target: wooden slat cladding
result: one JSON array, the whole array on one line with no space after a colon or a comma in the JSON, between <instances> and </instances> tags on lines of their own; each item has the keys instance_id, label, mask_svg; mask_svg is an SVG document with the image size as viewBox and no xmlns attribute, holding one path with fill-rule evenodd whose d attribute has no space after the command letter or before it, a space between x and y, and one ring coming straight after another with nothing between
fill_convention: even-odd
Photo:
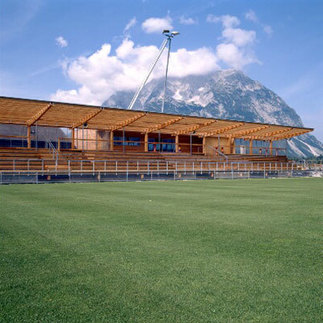
<instances>
[{"instance_id":1,"label":"wooden slat cladding","mask_svg":"<svg viewBox=\"0 0 323 323\"><path fill-rule=\"evenodd\" d=\"M309 128L295 127L240 121L169 114L130 110L125 110L84 105L23 99L3 97L0 97L0 123L7 124L25 125L28 126L35 124L42 126L72 128L82 127L85 123L88 129L92 129L113 131L119 129L123 129L126 131L145 133L150 132L169 134L175 136L192 134L196 136L203 137L218 136L230 138L243 138L247 140L277 140L286 139L313 131L313 129Z\"/></svg>"}]
</instances>

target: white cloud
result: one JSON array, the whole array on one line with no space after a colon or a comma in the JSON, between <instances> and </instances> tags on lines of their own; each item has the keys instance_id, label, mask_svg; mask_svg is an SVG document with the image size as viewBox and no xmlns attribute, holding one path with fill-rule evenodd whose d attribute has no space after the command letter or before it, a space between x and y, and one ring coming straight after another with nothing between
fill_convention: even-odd
<instances>
[{"instance_id":1,"label":"white cloud","mask_svg":"<svg viewBox=\"0 0 323 323\"><path fill-rule=\"evenodd\" d=\"M165 29L171 29L173 28L172 23L172 19L168 16L164 18L159 18L153 17L146 19L142 24L142 29L147 33L163 33L161 32Z\"/></svg>"},{"instance_id":2,"label":"white cloud","mask_svg":"<svg viewBox=\"0 0 323 323\"><path fill-rule=\"evenodd\" d=\"M60 36L55 39L56 41L57 46L61 47L62 48L67 47L68 45L68 41L61 36Z\"/></svg>"},{"instance_id":3,"label":"white cloud","mask_svg":"<svg viewBox=\"0 0 323 323\"><path fill-rule=\"evenodd\" d=\"M258 23L259 22L258 17L257 17L255 12L254 11L250 9L245 15L245 17L246 19L251 21L255 23Z\"/></svg>"},{"instance_id":4,"label":"white cloud","mask_svg":"<svg viewBox=\"0 0 323 323\"><path fill-rule=\"evenodd\" d=\"M124 29L124 33L127 33L132 27L136 25L137 22L136 17L133 17L127 24Z\"/></svg>"},{"instance_id":5,"label":"white cloud","mask_svg":"<svg viewBox=\"0 0 323 323\"><path fill-rule=\"evenodd\" d=\"M159 50L156 46L134 46L134 42L126 38L117 49L115 55L111 55L111 44L105 44L97 51L88 57L80 57L64 66L66 76L76 83L80 85L79 88L65 91L60 89L51 96L51 100L69 102L75 102L100 105L113 94L118 91L127 90L136 90L146 75L151 64L157 55ZM189 75L196 74L196 75L209 73L219 68L216 55L211 49L205 48L200 48L192 51L182 48L171 54L169 75L175 77L183 77ZM151 78L159 78L164 76L165 68L166 50L162 59L157 66Z\"/></svg>"},{"instance_id":6,"label":"white cloud","mask_svg":"<svg viewBox=\"0 0 323 323\"><path fill-rule=\"evenodd\" d=\"M225 28L222 33L223 38L232 43L238 46L244 46L248 44L250 44L254 42L256 38L256 32L251 30L250 31L241 29L239 28Z\"/></svg>"},{"instance_id":7,"label":"white cloud","mask_svg":"<svg viewBox=\"0 0 323 323\"><path fill-rule=\"evenodd\" d=\"M78 88L65 91L60 89L51 96L51 100L92 104L99 105L118 91L136 90L146 75L159 50L157 46L135 46L134 42L126 35L123 41L116 49L114 54L110 44L103 44L101 48L87 57L82 56L70 61L65 61L62 66L64 73L69 79L78 84ZM190 75L200 75L210 73L220 68L221 63L231 68L240 69L251 63L259 63L252 50L252 45L257 37L255 31L236 27L241 24L237 17L227 15L218 17L209 15L208 20L213 23L218 22L222 23L222 33L221 42L213 49L204 47L193 50L183 48L171 53L169 75L173 77L184 77ZM164 18L149 18L142 24L142 28L148 33L159 32L166 28L172 29L170 17ZM150 79L164 77L167 51L165 50ZM128 24L129 28L135 23L133 19Z\"/></svg>"},{"instance_id":8,"label":"white cloud","mask_svg":"<svg viewBox=\"0 0 323 323\"><path fill-rule=\"evenodd\" d=\"M223 28L222 33L222 37L219 39L223 41L216 48L216 55L219 61L223 62L230 67L238 69L242 68L246 65L253 63L260 63L254 54L251 48L256 39L256 32L252 30L247 30L240 28L236 27L240 25L240 21L236 16L224 15L220 16L208 15L207 18L207 22L212 23L221 23ZM254 19L256 18L255 13L252 17L253 12L249 12L249 16Z\"/></svg>"},{"instance_id":9,"label":"white cloud","mask_svg":"<svg viewBox=\"0 0 323 323\"><path fill-rule=\"evenodd\" d=\"M184 48L178 50L172 54L171 59L171 67L169 71L169 76L179 77L183 77L189 75L201 75L206 74L219 69L218 60L214 52L207 48L203 47L196 50L190 51Z\"/></svg>"},{"instance_id":10,"label":"white cloud","mask_svg":"<svg viewBox=\"0 0 323 323\"><path fill-rule=\"evenodd\" d=\"M244 67L246 65L253 63L259 63L259 62L255 56L251 53L245 50L242 50L234 44L230 43L226 44L222 43L223 44L218 45L216 49L216 54L219 60L220 60L227 64L227 65L236 69L240 69Z\"/></svg>"},{"instance_id":11,"label":"white cloud","mask_svg":"<svg viewBox=\"0 0 323 323\"><path fill-rule=\"evenodd\" d=\"M190 17L181 16L179 19L179 22L182 24L187 25L191 25L199 23L197 21L197 20Z\"/></svg>"},{"instance_id":12,"label":"white cloud","mask_svg":"<svg viewBox=\"0 0 323 323\"><path fill-rule=\"evenodd\" d=\"M210 15L207 16L207 22L212 23L217 23L221 22L223 24L224 28L230 28L238 26L240 24L240 20L237 17L228 15L216 16L210 14Z\"/></svg>"}]
</instances>

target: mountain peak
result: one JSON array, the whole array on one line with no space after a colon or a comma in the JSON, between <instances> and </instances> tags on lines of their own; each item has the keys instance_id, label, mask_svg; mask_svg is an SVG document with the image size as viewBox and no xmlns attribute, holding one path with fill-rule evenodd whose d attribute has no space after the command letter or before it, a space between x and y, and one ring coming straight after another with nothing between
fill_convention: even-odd
<instances>
[{"instance_id":1,"label":"mountain peak","mask_svg":"<svg viewBox=\"0 0 323 323\"><path fill-rule=\"evenodd\" d=\"M177 77L175 78L170 77L168 80L165 104L165 113L180 114L228 119L295 126L303 126L302 121L295 111L286 104L280 97L257 81L251 79L241 71L233 69L219 70L211 74L186 76L182 78ZM156 79L151 81L146 85L138 98L134 108L138 110L142 110L160 112L163 95L164 79ZM290 147L290 154L301 156L316 155L323 154L323 145L314 137L310 135L304 135L298 140L294 140ZM103 105L122 108L126 108L131 100L134 92L118 92L107 100Z\"/></svg>"}]
</instances>

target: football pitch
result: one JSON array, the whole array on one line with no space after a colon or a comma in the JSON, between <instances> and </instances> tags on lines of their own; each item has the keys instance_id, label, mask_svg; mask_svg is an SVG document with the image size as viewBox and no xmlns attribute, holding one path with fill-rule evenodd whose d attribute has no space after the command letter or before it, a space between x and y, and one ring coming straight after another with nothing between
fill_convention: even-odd
<instances>
[{"instance_id":1,"label":"football pitch","mask_svg":"<svg viewBox=\"0 0 323 323\"><path fill-rule=\"evenodd\" d=\"M235 180L115 183L25 185L0 186L0 322L255 322L322 322L322 270L323 266L322 251L323 179L275 179L271 180Z\"/></svg>"}]
</instances>

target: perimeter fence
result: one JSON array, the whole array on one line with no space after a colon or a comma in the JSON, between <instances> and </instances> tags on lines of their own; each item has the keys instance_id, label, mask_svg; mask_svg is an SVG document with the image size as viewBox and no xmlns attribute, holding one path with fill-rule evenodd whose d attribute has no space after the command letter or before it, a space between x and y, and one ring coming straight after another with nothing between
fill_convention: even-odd
<instances>
[{"instance_id":1,"label":"perimeter fence","mask_svg":"<svg viewBox=\"0 0 323 323\"><path fill-rule=\"evenodd\" d=\"M323 177L323 165L298 163L270 163L222 162L200 162L176 161L172 163L156 161L155 163L152 161L131 162L127 161L110 161L103 164L103 161L87 161L80 167L73 167L73 162L68 162L68 167L63 169L56 164L49 169L42 168L34 170L31 169L32 162L27 163L28 167L24 170L20 169L9 169L5 171L0 171L0 184L46 183L98 182L121 181L142 181L165 180L205 180L228 179L241 179L260 178L264 179L273 178L312 177Z\"/></svg>"}]
</instances>

